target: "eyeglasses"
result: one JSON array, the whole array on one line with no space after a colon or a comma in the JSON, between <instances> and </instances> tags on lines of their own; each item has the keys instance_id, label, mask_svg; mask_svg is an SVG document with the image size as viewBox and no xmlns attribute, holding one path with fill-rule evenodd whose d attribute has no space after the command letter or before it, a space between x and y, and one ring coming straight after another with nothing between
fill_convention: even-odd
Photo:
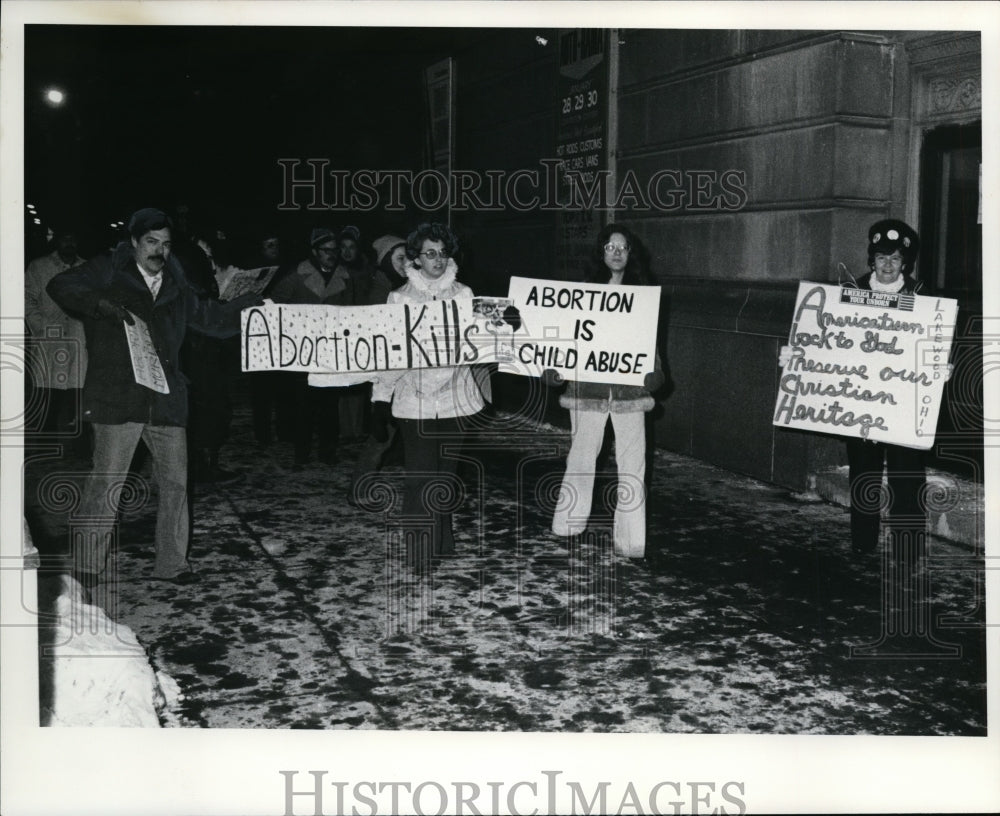
<instances>
[{"instance_id":1,"label":"eyeglasses","mask_svg":"<svg viewBox=\"0 0 1000 816\"><path fill-rule=\"evenodd\" d=\"M431 249L418 253L421 255L432 261L439 258L446 260L450 257L450 253L445 250L439 250Z\"/></svg>"},{"instance_id":2,"label":"eyeglasses","mask_svg":"<svg viewBox=\"0 0 1000 816\"><path fill-rule=\"evenodd\" d=\"M624 254L630 252L630 247L626 245L609 243L604 245L603 250L604 248L605 253L612 254L617 254L619 253Z\"/></svg>"}]
</instances>

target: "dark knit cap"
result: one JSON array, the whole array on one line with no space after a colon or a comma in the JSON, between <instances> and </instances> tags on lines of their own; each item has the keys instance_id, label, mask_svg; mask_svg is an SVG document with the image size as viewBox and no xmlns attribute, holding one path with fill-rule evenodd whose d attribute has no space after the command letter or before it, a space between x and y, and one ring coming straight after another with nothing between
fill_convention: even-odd
<instances>
[{"instance_id":1,"label":"dark knit cap","mask_svg":"<svg viewBox=\"0 0 1000 816\"><path fill-rule=\"evenodd\" d=\"M320 245L328 242L337 240L337 234L332 230L325 227L317 227L312 229L310 236L310 247L314 249Z\"/></svg>"},{"instance_id":2,"label":"dark knit cap","mask_svg":"<svg viewBox=\"0 0 1000 816\"><path fill-rule=\"evenodd\" d=\"M127 229L132 238L137 240L150 231L166 228L173 229L173 223L167 214L156 208L143 208L133 213L130 217L127 225Z\"/></svg>"}]
</instances>

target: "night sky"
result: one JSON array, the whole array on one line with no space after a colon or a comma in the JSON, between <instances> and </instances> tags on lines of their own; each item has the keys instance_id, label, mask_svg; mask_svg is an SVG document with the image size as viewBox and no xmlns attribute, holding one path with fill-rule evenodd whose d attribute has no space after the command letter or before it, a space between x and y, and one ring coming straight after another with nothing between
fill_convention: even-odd
<instances>
[{"instance_id":1,"label":"night sky","mask_svg":"<svg viewBox=\"0 0 1000 816\"><path fill-rule=\"evenodd\" d=\"M94 242L111 221L126 218L136 207L189 205L195 217L238 233L266 223L299 233L326 216L308 212L277 213L283 184L278 158L325 158L338 169L383 168L422 169L426 158L423 69L444 56L458 56L483 36L482 30L429 28L76 26L30 25L25 28L25 193L47 222L69 220ZM66 103L57 109L42 102L43 90L52 84L66 91ZM376 214L353 219L373 222Z\"/></svg>"}]
</instances>

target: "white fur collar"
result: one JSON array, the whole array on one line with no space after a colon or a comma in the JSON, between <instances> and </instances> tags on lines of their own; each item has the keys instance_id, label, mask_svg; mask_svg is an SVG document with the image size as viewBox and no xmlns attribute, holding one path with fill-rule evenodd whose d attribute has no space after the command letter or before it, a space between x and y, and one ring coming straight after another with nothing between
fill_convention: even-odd
<instances>
[{"instance_id":1,"label":"white fur collar","mask_svg":"<svg viewBox=\"0 0 1000 816\"><path fill-rule=\"evenodd\" d=\"M905 284L905 279L902 274L899 277L893 284L883 284L878 281L874 272L869 281L870 288L874 291L891 293L900 292L903 288Z\"/></svg>"},{"instance_id":2,"label":"white fur collar","mask_svg":"<svg viewBox=\"0 0 1000 816\"><path fill-rule=\"evenodd\" d=\"M457 265L453 258L449 258L443 275L438 280L431 280L424 275L420 268L416 267L412 260L408 260L405 267L405 274L409 281L419 290L434 294L439 293L451 287L455 280L458 270Z\"/></svg>"}]
</instances>

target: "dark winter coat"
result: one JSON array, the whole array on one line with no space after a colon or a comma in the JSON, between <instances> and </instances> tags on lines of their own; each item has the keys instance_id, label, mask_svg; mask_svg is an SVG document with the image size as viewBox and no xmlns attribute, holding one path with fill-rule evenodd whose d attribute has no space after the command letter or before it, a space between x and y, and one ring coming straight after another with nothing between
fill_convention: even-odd
<instances>
[{"instance_id":1,"label":"dark winter coat","mask_svg":"<svg viewBox=\"0 0 1000 816\"><path fill-rule=\"evenodd\" d=\"M357 305L358 301L353 278L343 266L339 266L332 274L329 280L325 280L321 272L311 259L305 259L293 271L283 277L271 290L270 296L275 302L297 304L317 304L347 306Z\"/></svg>"},{"instance_id":2,"label":"dark winter coat","mask_svg":"<svg viewBox=\"0 0 1000 816\"><path fill-rule=\"evenodd\" d=\"M105 254L53 278L46 289L54 301L83 321L89 358L89 365L82 395L84 420L101 424L122 424L128 422L185 427L188 414L187 382L179 366L180 349L188 328L217 337L228 337L239 334L239 311L257 299L244 297L225 303L202 298L190 285L179 262L169 255L162 273L163 280L155 301L138 268L131 243L125 241L109 254ZM97 317L97 302L103 298L121 306L146 323L165 374L169 393L162 394L136 383L123 321Z\"/></svg>"}]
</instances>

